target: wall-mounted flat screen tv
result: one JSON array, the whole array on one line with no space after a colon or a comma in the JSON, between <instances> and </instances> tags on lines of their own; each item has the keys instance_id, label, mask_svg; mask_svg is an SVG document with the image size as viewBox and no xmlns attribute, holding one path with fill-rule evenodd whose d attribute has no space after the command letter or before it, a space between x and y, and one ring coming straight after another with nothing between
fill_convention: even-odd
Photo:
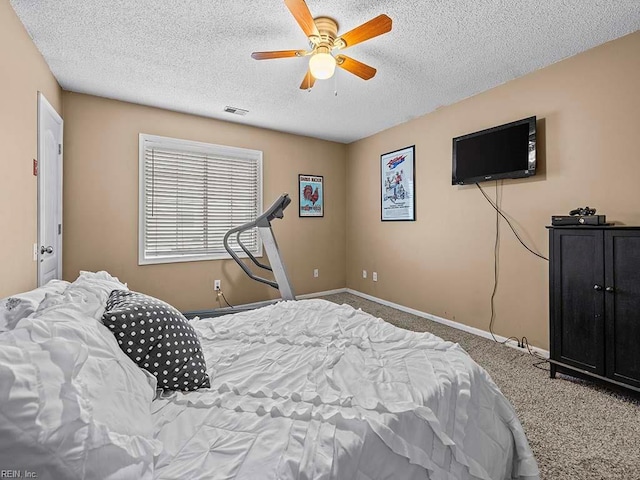
<instances>
[{"instance_id":1,"label":"wall-mounted flat screen tv","mask_svg":"<svg viewBox=\"0 0 640 480\"><path fill-rule=\"evenodd\" d=\"M486 181L501 179L526 177L535 175L536 169L536 116L527 118L462 136L453 139L453 154L452 185L458 185L471 184Z\"/></svg>"}]
</instances>

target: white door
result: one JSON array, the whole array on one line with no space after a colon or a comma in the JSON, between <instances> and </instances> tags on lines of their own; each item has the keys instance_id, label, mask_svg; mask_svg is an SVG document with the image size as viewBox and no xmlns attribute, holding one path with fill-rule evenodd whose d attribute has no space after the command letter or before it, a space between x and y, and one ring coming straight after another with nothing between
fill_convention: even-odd
<instances>
[{"instance_id":1,"label":"white door","mask_svg":"<svg viewBox=\"0 0 640 480\"><path fill-rule=\"evenodd\" d=\"M38 96L38 243L37 247L38 269L38 285L42 286L52 279L60 279L62 274L62 156L63 120L39 91Z\"/></svg>"}]
</instances>

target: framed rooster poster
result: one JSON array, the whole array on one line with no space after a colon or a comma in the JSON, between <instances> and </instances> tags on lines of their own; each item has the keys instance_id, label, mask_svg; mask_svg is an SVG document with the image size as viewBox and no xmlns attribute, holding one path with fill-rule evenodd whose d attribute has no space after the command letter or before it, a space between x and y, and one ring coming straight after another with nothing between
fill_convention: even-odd
<instances>
[{"instance_id":1,"label":"framed rooster poster","mask_svg":"<svg viewBox=\"0 0 640 480\"><path fill-rule=\"evenodd\" d=\"M411 146L381 155L381 221L415 221L415 190L414 179L415 157L415 146Z\"/></svg>"},{"instance_id":2,"label":"framed rooster poster","mask_svg":"<svg viewBox=\"0 0 640 480\"><path fill-rule=\"evenodd\" d=\"M324 217L324 203L323 180L323 176L315 175L307 175L299 174L299 217Z\"/></svg>"}]
</instances>

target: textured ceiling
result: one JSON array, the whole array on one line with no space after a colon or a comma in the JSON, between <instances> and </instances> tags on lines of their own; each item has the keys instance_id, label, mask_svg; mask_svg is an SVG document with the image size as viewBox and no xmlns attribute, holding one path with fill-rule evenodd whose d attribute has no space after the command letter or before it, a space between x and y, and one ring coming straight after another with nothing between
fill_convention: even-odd
<instances>
[{"instance_id":1,"label":"textured ceiling","mask_svg":"<svg viewBox=\"0 0 640 480\"><path fill-rule=\"evenodd\" d=\"M393 19L393 31L348 49L345 53L378 69L375 78L366 81L338 68L334 79L318 81L310 92L298 89L307 68L308 57L257 61L249 56L253 51L307 49L308 41L282 0L242 1L162 0L10 0L63 89L346 143L352 142L470 96L600 44L640 29L640 0L457 0L383 1L307 0L312 15L333 17L338 21L341 34L384 12ZM225 105L249 110L245 117L223 112Z\"/></svg>"}]
</instances>

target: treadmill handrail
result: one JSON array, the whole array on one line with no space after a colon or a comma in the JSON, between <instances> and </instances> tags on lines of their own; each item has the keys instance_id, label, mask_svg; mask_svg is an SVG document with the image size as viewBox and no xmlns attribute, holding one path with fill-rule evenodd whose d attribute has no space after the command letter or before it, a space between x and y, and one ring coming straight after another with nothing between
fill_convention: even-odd
<instances>
[{"instance_id":1,"label":"treadmill handrail","mask_svg":"<svg viewBox=\"0 0 640 480\"><path fill-rule=\"evenodd\" d=\"M245 233L243 232L237 232L236 240L238 244L245 253L249 259L250 258L253 262L253 263L259 267L267 270L272 271L272 269L270 266L260 263L253 255L250 251L241 241L240 237L241 233Z\"/></svg>"},{"instance_id":2,"label":"treadmill handrail","mask_svg":"<svg viewBox=\"0 0 640 480\"><path fill-rule=\"evenodd\" d=\"M279 290L279 286L277 282L255 275L239 257L228 244L228 239L233 233L237 233L237 243L252 261L256 265L261 268L272 271L271 267L261 264L242 243L240 239L241 233L255 227L270 227L270 221L276 218L282 219L284 215L283 211L291 202L289 195L285 193L278 198L265 212L253 221L244 224L231 229L224 235L223 242L224 248L249 277L259 282L264 283Z\"/></svg>"}]
</instances>

